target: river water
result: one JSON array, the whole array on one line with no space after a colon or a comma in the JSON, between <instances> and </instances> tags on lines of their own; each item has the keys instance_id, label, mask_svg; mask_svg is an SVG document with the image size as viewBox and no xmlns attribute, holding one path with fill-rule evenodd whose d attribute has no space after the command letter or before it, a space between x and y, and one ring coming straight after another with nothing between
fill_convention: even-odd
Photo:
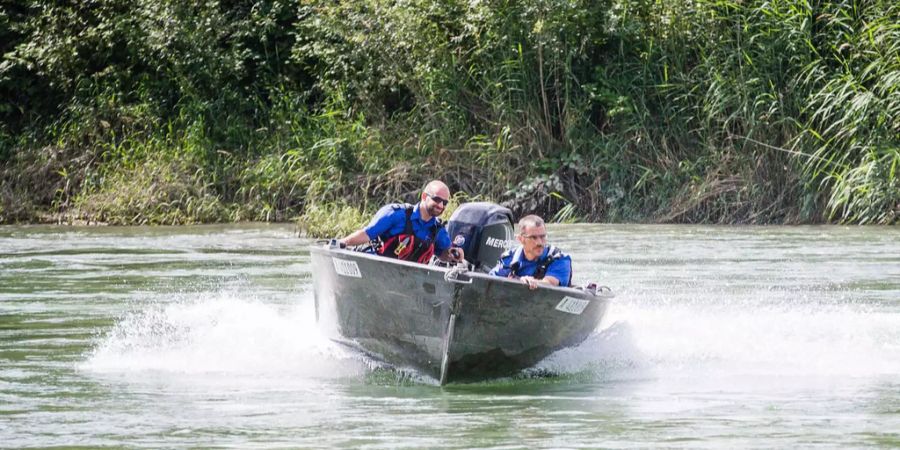
<instances>
[{"instance_id":1,"label":"river water","mask_svg":"<svg viewBox=\"0 0 900 450\"><path fill-rule=\"evenodd\" d=\"M900 447L900 228L856 227L730 227L595 225L550 226L551 240L573 255L576 281L596 280L617 294L603 323L583 345L555 353L536 368L509 379L441 388L414 373L389 368L321 338L315 323L307 240L296 238L291 226L231 225L227 226L133 228L0 227L0 447L98 446L167 447L413 448L806 447Z\"/></svg>"}]
</instances>

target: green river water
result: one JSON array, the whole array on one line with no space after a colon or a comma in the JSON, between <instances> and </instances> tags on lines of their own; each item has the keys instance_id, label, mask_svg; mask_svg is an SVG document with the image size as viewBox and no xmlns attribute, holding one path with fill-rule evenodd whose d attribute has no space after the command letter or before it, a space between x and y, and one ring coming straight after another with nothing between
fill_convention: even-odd
<instances>
[{"instance_id":1,"label":"green river water","mask_svg":"<svg viewBox=\"0 0 900 450\"><path fill-rule=\"evenodd\" d=\"M595 280L617 293L602 324L582 345L555 353L534 368L513 378L441 388L413 372L392 369L322 338L315 323L308 245L287 225L229 225L192 227L81 228L38 226L0 226L0 447L78 447L397 448L673 448L900 447L900 227L733 227L594 225L550 226L551 241L573 255L576 282Z\"/></svg>"}]
</instances>

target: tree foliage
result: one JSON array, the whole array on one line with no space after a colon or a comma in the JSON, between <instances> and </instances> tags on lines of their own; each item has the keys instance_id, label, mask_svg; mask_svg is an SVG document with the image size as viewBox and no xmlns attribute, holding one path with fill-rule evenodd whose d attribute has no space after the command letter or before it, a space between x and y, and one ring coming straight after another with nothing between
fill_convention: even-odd
<instances>
[{"instance_id":1,"label":"tree foliage","mask_svg":"<svg viewBox=\"0 0 900 450\"><path fill-rule=\"evenodd\" d=\"M162 0L27 0L0 4L0 221L58 218L157 223L233 220L286 220L309 208L337 204L373 209L383 201L405 199L431 178L444 178L455 189L506 203L518 213L533 212L563 219L767 223L819 222L896 223L900 214L900 57L900 6L887 0L830 2L689 0L408 0L212 0L201 2Z\"/></svg>"}]
</instances>

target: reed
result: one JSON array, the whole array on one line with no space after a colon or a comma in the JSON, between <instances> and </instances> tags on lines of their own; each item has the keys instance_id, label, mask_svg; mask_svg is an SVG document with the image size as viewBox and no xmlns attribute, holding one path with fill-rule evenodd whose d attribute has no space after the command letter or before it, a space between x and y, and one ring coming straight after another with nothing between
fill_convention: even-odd
<instances>
[{"instance_id":1,"label":"reed","mask_svg":"<svg viewBox=\"0 0 900 450\"><path fill-rule=\"evenodd\" d=\"M826 203L829 217L844 222L867 223L896 223L900 214L900 191L896 175L897 162L900 158L900 77L900 6L893 2L873 2L864 4L828 5L820 15L821 29L831 46L821 50L822 59L806 68L803 79L811 93L805 114L807 118L797 142L807 149L803 173L819 183L820 191L829 192Z\"/></svg>"},{"instance_id":2,"label":"reed","mask_svg":"<svg viewBox=\"0 0 900 450\"><path fill-rule=\"evenodd\" d=\"M368 212L389 201L410 198L430 179L443 178L454 189L509 204L517 215L533 212L555 220L656 221L734 223L896 223L900 204L895 167L900 147L900 30L900 5L886 0L840 2L701 0L646 1L642 0L415 1L259 1L237 4L108 0L81 5L55 4L42 9L17 8L1 13L0 48L0 205L4 221L69 217L117 223L181 223L230 220L335 220L347 204Z\"/></svg>"}]
</instances>

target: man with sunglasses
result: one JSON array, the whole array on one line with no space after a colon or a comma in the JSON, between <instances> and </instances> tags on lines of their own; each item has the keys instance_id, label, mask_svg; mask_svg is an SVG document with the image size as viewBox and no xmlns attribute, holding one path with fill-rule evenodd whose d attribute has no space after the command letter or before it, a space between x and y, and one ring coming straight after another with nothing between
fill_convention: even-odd
<instances>
[{"instance_id":1,"label":"man with sunglasses","mask_svg":"<svg viewBox=\"0 0 900 450\"><path fill-rule=\"evenodd\" d=\"M567 287L571 285L571 258L556 247L548 244L544 221L539 216L529 215L521 218L517 226L518 230L517 239L521 245L505 252L496 266L491 270L490 275L519 279L531 289L536 289L541 284Z\"/></svg>"},{"instance_id":2,"label":"man with sunglasses","mask_svg":"<svg viewBox=\"0 0 900 450\"><path fill-rule=\"evenodd\" d=\"M427 184L420 197L420 201L416 205L402 204L388 204L381 208L369 224L340 240L342 245L350 246L373 242L379 242L375 247L377 253L383 256L422 263L428 263L432 255L436 255L443 260L453 262L464 261L464 249L451 247L451 241L446 230L438 219L449 202L450 191L446 184L438 180L434 180Z\"/></svg>"}]
</instances>

